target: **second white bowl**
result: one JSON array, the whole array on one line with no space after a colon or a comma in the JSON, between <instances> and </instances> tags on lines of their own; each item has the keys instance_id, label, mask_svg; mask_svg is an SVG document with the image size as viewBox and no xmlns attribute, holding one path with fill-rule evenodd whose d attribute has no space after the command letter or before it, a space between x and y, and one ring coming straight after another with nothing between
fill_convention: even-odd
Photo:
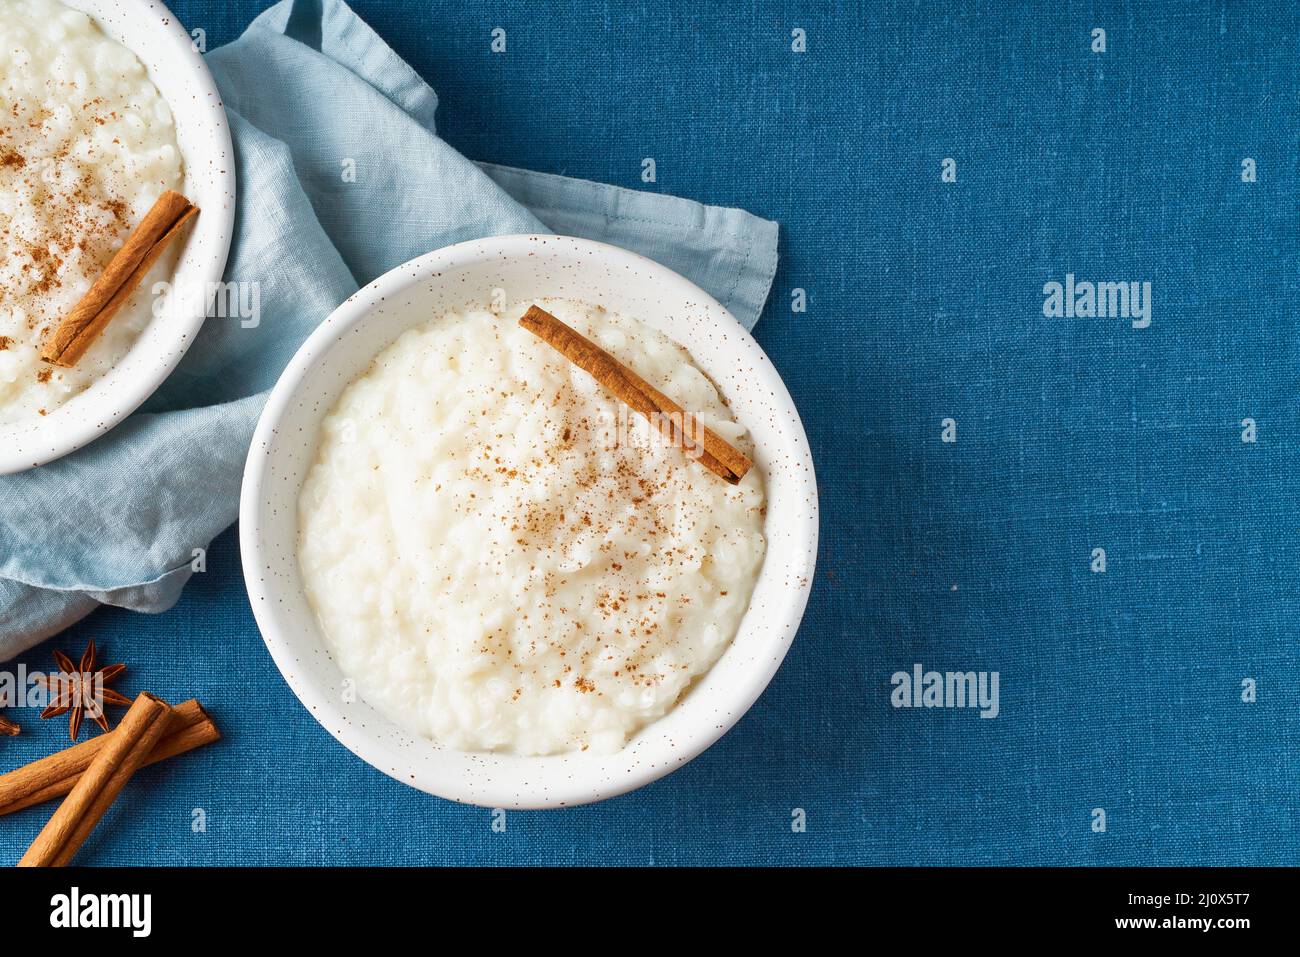
<instances>
[{"instance_id":1,"label":"second white bowl","mask_svg":"<svg viewBox=\"0 0 1300 957\"><path fill-rule=\"evenodd\" d=\"M107 35L135 53L171 111L184 167L184 193L201 210L192 227L188 227L171 281L177 298L145 327L126 355L105 375L47 415L25 422L0 425L0 476L32 468L72 452L113 428L147 400L178 364L202 326L213 286L221 281L233 233L235 212L235 160L226 113L212 76L185 29L163 4L152 0L62 0L68 6L88 14Z\"/></svg>"},{"instance_id":2,"label":"second white bowl","mask_svg":"<svg viewBox=\"0 0 1300 957\"><path fill-rule=\"evenodd\" d=\"M247 461L241 498L240 537L245 577L255 617L270 653L293 691L326 729L362 759L400 781L445 798L492 807L535 808L579 804L618 795L669 773L700 753L733 726L763 691L782 661L801 621L814 571L818 525L817 493L811 456L799 416L778 374L755 341L717 301L681 276L641 256L603 244L557 236L506 236L459 244L422 256L382 276L341 305L308 339L281 377L261 418ZM297 498L315 456L320 425L347 385L405 330L448 312L489 306L494 289L507 290L511 301L553 297L576 298L639 318L683 345L729 401L734 415L751 433L767 490L766 557L748 609L733 644L667 715L642 730L620 751L611 755L577 754L537 757L456 751L408 734L365 703L344 701L343 677L330 654L304 593L298 562Z\"/></svg>"}]
</instances>

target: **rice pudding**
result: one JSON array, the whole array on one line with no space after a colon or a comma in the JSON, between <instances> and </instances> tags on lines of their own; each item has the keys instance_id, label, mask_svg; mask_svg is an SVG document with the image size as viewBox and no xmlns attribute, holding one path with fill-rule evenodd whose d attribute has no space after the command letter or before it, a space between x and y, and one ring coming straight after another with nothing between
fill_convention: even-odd
<instances>
[{"instance_id":1,"label":"rice pudding","mask_svg":"<svg viewBox=\"0 0 1300 957\"><path fill-rule=\"evenodd\" d=\"M299 560L306 592L341 671L364 700L410 731L454 748L534 755L616 751L641 728L665 714L726 649L739 628L764 556L764 488L756 467L733 486L691 460L584 372L515 323L527 305L446 315L400 336L343 394L322 425L319 450L299 497ZM544 307L630 367L743 452L753 451L716 389L681 346L635 319L576 302L547 300Z\"/></svg>"},{"instance_id":2,"label":"rice pudding","mask_svg":"<svg viewBox=\"0 0 1300 957\"><path fill-rule=\"evenodd\" d=\"M83 295L164 190L184 188L182 162L170 109L133 53L106 35L89 17L54 0L0 0L0 253L0 424L26 420L53 410L97 380L124 356L153 315L151 286L174 270L177 251L167 250L74 368L55 367L40 360L41 342Z\"/></svg>"}]
</instances>

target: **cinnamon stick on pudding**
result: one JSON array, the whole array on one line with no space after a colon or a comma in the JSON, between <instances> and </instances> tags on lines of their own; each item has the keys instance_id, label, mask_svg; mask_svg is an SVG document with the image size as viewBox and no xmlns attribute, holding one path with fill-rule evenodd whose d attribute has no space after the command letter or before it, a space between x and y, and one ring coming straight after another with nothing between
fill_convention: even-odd
<instances>
[{"instance_id":1,"label":"cinnamon stick on pudding","mask_svg":"<svg viewBox=\"0 0 1300 957\"><path fill-rule=\"evenodd\" d=\"M97 755L117 732L113 731L79 743L0 776L0 817L68 794ZM168 729L145 760L145 765L158 762L220 739L221 734L212 719L197 700L190 699L174 707Z\"/></svg>"},{"instance_id":2,"label":"cinnamon stick on pudding","mask_svg":"<svg viewBox=\"0 0 1300 957\"><path fill-rule=\"evenodd\" d=\"M96 755L69 794L17 864L30 867L67 865L129 779L144 762L169 726L172 710L167 703L145 691L139 695L107 742Z\"/></svg>"},{"instance_id":3,"label":"cinnamon stick on pudding","mask_svg":"<svg viewBox=\"0 0 1300 957\"><path fill-rule=\"evenodd\" d=\"M161 195L149 212L132 232L87 293L58 325L43 346L41 359L64 368L74 366L99 336L117 311L136 289L147 272L162 254L169 242L198 209L179 193L169 190Z\"/></svg>"},{"instance_id":4,"label":"cinnamon stick on pudding","mask_svg":"<svg viewBox=\"0 0 1300 957\"><path fill-rule=\"evenodd\" d=\"M742 453L688 414L678 405L600 347L554 316L533 304L519 321L520 325L536 335L594 378L632 409L647 419L663 436L730 484L737 484L752 467L752 462ZM702 431L702 444L689 433ZM696 423L696 429L689 428L689 423Z\"/></svg>"}]
</instances>

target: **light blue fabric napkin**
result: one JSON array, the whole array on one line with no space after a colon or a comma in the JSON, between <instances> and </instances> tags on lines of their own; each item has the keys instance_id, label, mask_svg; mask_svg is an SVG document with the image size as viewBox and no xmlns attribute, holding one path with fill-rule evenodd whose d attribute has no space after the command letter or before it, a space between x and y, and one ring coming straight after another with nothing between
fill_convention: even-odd
<instances>
[{"instance_id":1,"label":"light blue fabric napkin","mask_svg":"<svg viewBox=\"0 0 1300 957\"><path fill-rule=\"evenodd\" d=\"M8 659L106 603L148 613L172 606L190 575L193 555L236 519L243 461L265 396L300 343L337 305L364 284L412 257L456 242L495 234L556 232L614 243L651 257L687 276L721 300L744 325L752 328L767 297L776 264L777 225L739 210L707 207L681 199L468 161L435 135L436 93L340 0L284 0L255 19L241 38L207 57L230 115L237 160L239 205L227 281L260 284L260 322L254 329L235 318L210 318L178 369L142 410L93 445L50 465L0 481L0 660ZM65 515L87 516L74 524Z\"/></svg>"}]
</instances>

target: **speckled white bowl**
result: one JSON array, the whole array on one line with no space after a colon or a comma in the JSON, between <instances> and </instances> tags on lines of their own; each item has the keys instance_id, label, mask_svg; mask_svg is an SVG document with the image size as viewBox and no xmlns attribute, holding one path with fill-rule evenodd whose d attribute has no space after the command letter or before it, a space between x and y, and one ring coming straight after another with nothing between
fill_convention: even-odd
<instances>
[{"instance_id":1,"label":"speckled white bowl","mask_svg":"<svg viewBox=\"0 0 1300 957\"><path fill-rule=\"evenodd\" d=\"M61 0L66 5L89 14L107 34L135 53L172 111L185 172L184 192L201 210L184 237L172 283L180 299L147 325L124 358L110 371L68 402L35 421L0 425L0 476L47 463L86 445L122 421L155 391L182 358L205 318L209 289L222 278L233 233L235 209L235 170L233 149L225 110L212 77L186 30L163 4L149 0Z\"/></svg>"},{"instance_id":2,"label":"speckled white bowl","mask_svg":"<svg viewBox=\"0 0 1300 957\"><path fill-rule=\"evenodd\" d=\"M757 343L716 300L671 270L625 250L593 242L554 236L506 236L459 244L422 256L384 275L341 305L303 345L275 387L255 433L244 476L240 517L241 551L251 604L268 649L293 691L326 729L362 759L400 781L445 798L491 807L536 808L581 804L617 795L663 776L695 757L734 725L766 687L784 657L801 620L814 571L818 526L818 504L813 465L801 420L779 376ZM558 297L576 298L638 317L682 344L725 395L739 421L752 433L767 491L766 556L747 614L731 647L668 715L644 729L617 754L529 757L456 751L410 735L363 702L343 701L343 677L324 642L304 594L297 557L297 497L316 452L320 424L345 387L406 329L449 311L488 307L493 289L503 289L509 301Z\"/></svg>"}]
</instances>

